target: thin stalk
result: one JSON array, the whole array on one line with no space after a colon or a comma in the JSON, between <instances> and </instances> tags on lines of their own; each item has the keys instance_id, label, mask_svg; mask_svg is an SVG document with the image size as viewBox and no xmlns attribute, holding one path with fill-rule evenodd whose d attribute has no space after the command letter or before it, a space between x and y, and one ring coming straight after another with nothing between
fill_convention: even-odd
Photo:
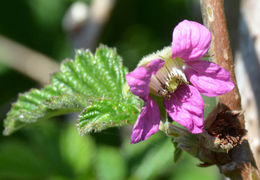
<instances>
[{"instance_id":1,"label":"thin stalk","mask_svg":"<svg viewBox=\"0 0 260 180\"><path fill-rule=\"evenodd\" d=\"M49 82L49 76L53 73L59 71L59 65L52 59L40 53L30 49L18 43L6 38L5 37L0 35L0 61L6 65L31 78L42 85L42 86L48 84Z\"/></svg>"}]
</instances>

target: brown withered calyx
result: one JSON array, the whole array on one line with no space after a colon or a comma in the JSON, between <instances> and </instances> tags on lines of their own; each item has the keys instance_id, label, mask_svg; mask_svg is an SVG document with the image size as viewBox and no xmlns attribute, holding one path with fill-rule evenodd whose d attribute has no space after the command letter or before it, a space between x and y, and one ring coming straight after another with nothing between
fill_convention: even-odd
<instances>
[{"instance_id":1,"label":"brown withered calyx","mask_svg":"<svg viewBox=\"0 0 260 180\"><path fill-rule=\"evenodd\" d=\"M209 135L219 139L220 141L220 146L221 148L225 148L227 146L235 147L236 146L242 142L243 138L246 134L246 129L242 128L238 118L240 118L238 117L244 113L241 111L231 111L228 107L223 104L218 104L208 116L205 123L205 129Z\"/></svg>"}]
</instances>

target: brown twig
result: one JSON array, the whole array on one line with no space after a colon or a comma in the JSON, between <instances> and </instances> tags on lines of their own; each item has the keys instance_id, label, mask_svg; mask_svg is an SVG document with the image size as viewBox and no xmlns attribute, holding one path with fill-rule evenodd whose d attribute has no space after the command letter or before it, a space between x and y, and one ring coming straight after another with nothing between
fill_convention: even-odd
<instances>
[{"instance_id":1,"label":"brown twig","mask_svg":"<svg viewBox=\"0 0 260 180\"><path fill-rule=\"evenodd\" d=\"M48 57L23 46L2 36L0 36L0 60L6 65L22 73L43 85L47 84L49 81L49 75L59 70L59 66L55 61Z\"/></svg>"},{"instance_id":2,"label":"brown twig","mask_svg":"<svg viewBox=\"0 0 260 180\"><path fill-rule=\"evenodd\" d=\"M208 124L208 129L214 129L212 126L216 124L221 128L220 122L235 127L228 127L223 128L223 132L227 128L234 129L238 132L236 132L236 137L244 136L244 132L243 130L245 126L244 117L242 113L238 116L228 116L229 113L234 114L241 111L241 101L239 92L237 86L234 70L233 60L229 42L228 34L224 12L223 4L223 0L201 0L201 9L204 23L208 27L212 34L212 42L210 52L213 56L213 61L215 62L230 72L232 79L236 86L232 91L228 93L217 98L219 105L213 113L215 113L213 116L211 112L210 122L213 122ZM260 179L259 173L256 167L254 159L248 143L245 137L240 144L233 148L226 154L230 157L230 161L220 164L216 163L218 166L221 172L232 179L252 179L253 177L256 179ZM234 123L229 123L226 121L233 121ZM213 132L208 130L209 134ZM230 137L232 140L233 136ZM218 132L222 130L220 129Z\"/></svg>"},{"instance_id":3,"label":"brown twig","mask_svg":"<svg viewBox=\"0 0 260 180\"><path fill-rule=\"evenodd\" d=\"M92 50L96 49L97 42L99 37L102 32L104 26L108 20L112 12L112 10L116 2L116 0L93 0L86 15L88 16L83 23L84 25L78 28L71 28L75 30L69 32L71 37L71 38L74 48L86 48Z\"/></svg>"},{"instance_id":4,"label":"brown twig","mask_svg":"<svg viewBox=\"0 0 260 180\"><path fill-rule=\"evenodd\" d=\"M212 34L212 41L210 50L210 54L212 54L213 61L225 69L230 72L233 82L237 85L234 70L233 59L230 47L224 12L222 0L214 1L216 0L202 0L202 12L203 20L205 24L210 30ZM222 102L232 110L241 110L241 100L239 92L237 86L232 90L232 91L221 96L218 96L218 102L222 103ZM243 116L240 116L240 123L244 128L244 120Z\"/></svg>"}]
</instances>

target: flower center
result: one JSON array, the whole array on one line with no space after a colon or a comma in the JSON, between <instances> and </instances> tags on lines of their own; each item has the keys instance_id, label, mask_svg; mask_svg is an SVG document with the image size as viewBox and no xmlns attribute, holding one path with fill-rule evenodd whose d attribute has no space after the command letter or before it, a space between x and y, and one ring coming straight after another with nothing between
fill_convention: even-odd
<instances>
[{"instance_id":1,"label":"flower center","mask_svg":"<svg viewBox=\"0 0 260 180\"><path fill-rule=\"evenodd\" d=\"M169 99L171 98L171 96L180 84L187 83L188 83L185 75L183 71L184 64L181 59L177 58L173 60L171 57L167 57L169 58L161 58L165 60L165 64L164 65L156 74L152 75L150 84L149 85L151 92L156 95L159 96Z\"/></svg>"}]
</instances>

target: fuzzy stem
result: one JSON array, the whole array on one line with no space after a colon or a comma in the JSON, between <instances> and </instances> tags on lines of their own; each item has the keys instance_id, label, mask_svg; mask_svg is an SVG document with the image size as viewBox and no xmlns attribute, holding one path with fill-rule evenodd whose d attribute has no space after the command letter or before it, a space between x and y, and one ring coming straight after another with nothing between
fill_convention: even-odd
<instances>
[{"instance_id":1,"label":"fuzzy stem","mask_svg":"<svg viewBox=\"0 0 260 180\"><path fill-rule=\"evenodd\" d=\"M204 23L209 29L212 34L212 41L211 46L210 53L213 57L213 61L215 62L225 69L230 72L232 78L235 85L235 88L230 92L217 98L218 102L224 105L230 109L230 111L241 111L241 100L236 81L234 70L233 60L231 51L230 47L228 34L225 17L224 13L223 0L201 0L201 10ZM256 167L254 159L247 140L244 140L242 144L233 149L228 153L232 161L231 163L223 165L218 165L220 172L232 179L241 179L245 180L250 179L260 179L259 173ZM238 117L238 119L241 127L244 128L245 127L244 116L242 115Z\"/></svg>"}]
</instances>

